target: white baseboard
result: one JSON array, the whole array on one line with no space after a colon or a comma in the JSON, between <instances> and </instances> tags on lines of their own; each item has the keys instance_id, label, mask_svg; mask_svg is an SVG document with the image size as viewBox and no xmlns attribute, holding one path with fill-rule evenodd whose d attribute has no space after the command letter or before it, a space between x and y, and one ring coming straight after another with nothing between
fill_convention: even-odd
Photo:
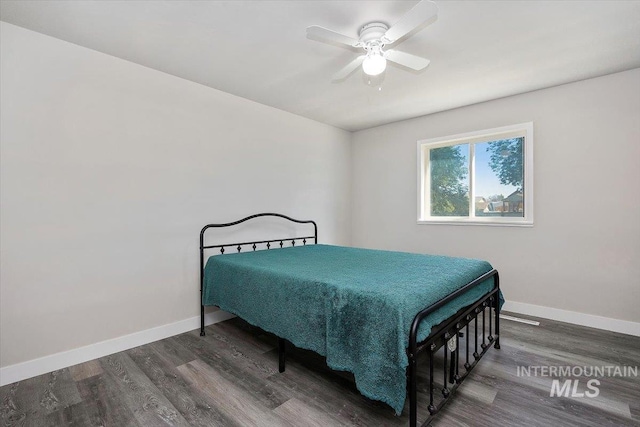
<instances>
[{"instance_id":1,"label":"white baseboard","mask_svg":"<svg viewBox=\"0 0 640 427\"><path fill-rule=\"evenodd\" d=\"M100 342L75 349L58 353L21 363L0 368L0 386L2 386L60 369L102 357L196 329L200 327L200 316L153 328L116 338ZM205 314L205 324L209 325L229 319L236 316L221 310Z\"/></svg>"},{"instance_id":2,"label":"white baseboard","mask_svg":"<svg viewBox=\"0 0 640 427\"><path fill-rule=\"evenodd\" d=\"M610 318L587 314L547 307L511 301L506 301L502 309L506 311L538 317L579 325L636 336L640 336L640 323Z\"/></svg>"}]
</instances>

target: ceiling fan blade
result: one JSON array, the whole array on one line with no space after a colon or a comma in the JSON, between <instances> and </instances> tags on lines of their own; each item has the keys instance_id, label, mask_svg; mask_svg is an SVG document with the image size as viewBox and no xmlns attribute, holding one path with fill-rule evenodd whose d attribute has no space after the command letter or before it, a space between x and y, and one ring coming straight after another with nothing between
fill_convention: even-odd
<instances>
[{"instance_id":1,"label":"ceiling fan blade","mask_svg":"<svg viewBox=\"0 0 640 427\"><path fill-rule=\"evenodd\" d=\"M417 71L419 71L425 68L430 64L430 60L414 55L405 52L394 50L387 50L384 54L385 58L388 60Z\"/></svg>"},{"instance_id":2,"label":"ceiling fan blade","mask_svg":"<svg viewBox=\"0 0 640 427\"><path fill-rule=\"evenodd\" d=\"M394 25L388 29L384 36L390 43L393 43L427 21L437 16L438 10L436 4L431 1L423 0L415 6Z\"/></svg>"},{"instance_id":3,"label":"ceiling fan blade","mask_svg":"<svg viewBox=\"0 0 640 427\"><path fill-rule=\"evenodd\" d=\"M307 28L307 37L313 39L317 38L340 44L345 45L351 47L357 47L359 41L355 39L341 34L325 28L317 26L311 26Z\"/></svg>"},{"instance_id":4,"label":"ceiling fan blade","mask_svg":"<svg viewBox=\"0 0 640 427\"><path fill-rule=\"evenodd\" d=\"M344 79L347 77L359 67L365 59L365 55L361 55L353 60L339 71L335 73L332 77L332 81L339 81Z\"/></svg>"}]
</instances>

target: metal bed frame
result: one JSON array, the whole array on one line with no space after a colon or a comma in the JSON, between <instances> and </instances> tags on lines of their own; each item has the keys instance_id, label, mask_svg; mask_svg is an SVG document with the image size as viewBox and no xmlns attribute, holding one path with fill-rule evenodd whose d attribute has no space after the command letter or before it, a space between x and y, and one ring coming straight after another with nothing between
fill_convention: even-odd
<instances>
[{"instance_id":1,"label":"metal bed frame","mask_svg":"<svg viewBox=\"0 0 640 427\"><path fill-rule=\"evenodd\" d=\"M499 276L497 270L493 269L440 300L424 309L417 314L411 324L407 352L409 363L407 370L407 382L409 405L409 427L417 427L417 358L420 353L427 351L429 362L429 403L428 410L430 415L421 426L428 426L435 416L446 404L456 390L492 345L500 350L499 315L500 310L499 291ZM208 249L218 249L223 255L226 248L241 252L243 247L248 246L255 252L260 244L268 250L274 247L284 247L285 243L295 246L297 241L305 245L311 239L317 244L317 224L311 220L299 220L277 213L258 213L233 222L205 225L200 232L200 281L201 327L200 336L205 336L204 311L202 300L204 281L204 251ZM313 224L315 234L311 236L211 245L205 245L204 238L206 231L211 228L221 228L234 226L259 217L277 217L301 224ZM475 302L459 311L454 315L433 328L429 336L423 341L418 341L418 328L423 319L452 300L492 277L494 278L494 288ZM441 390L442 398L434 404L434 358L439 348L443 348L444 364L443 386ZM286 357L286 340L278 336L279 372L284 372ZM460 371L460 339L466 337L465 361L463 365L464 371ZM478 319L482 317L482 341L478 347ZM473 322L473 343L470 343L470 326ZM490 335L486 336L486 317L488 317ZM473 347L472 360L469 354L471 345Z\"/></svg>"}]
</instances>

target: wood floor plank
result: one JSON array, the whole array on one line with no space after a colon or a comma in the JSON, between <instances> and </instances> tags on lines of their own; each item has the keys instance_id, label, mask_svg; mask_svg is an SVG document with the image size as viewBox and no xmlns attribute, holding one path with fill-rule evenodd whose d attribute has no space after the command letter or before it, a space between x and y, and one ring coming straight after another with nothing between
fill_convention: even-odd
<instances>
[{"instance_id":1,"label":"wood floor plank","mask_svg":"<svg viewBox=\"0 0 640 427\"><path fill-rule=\"evenodd\" d=\"M188 334L176 338L176 342L183 344L188 349L192 351L199 361L202 361L217 371L229 381L244 389L252 398L260 401L263 406L273 409L288 400L290 396L273 387L271 383L266 380L265 372L277 373L277 359L269 360L265 355L257 353L250 355L240 352L222 342L211 343L207 340Z\"/></svg>"},{"instance_id":2,"label":"wood floor plank","mask_svg":"<svg viewBox=\"0 0 640 427\"><path fill-rule=\"evenodd\" d=\"M338 427L343 425L339 420L334 419L324 412L320 411L305 403L295 398L292 398L275 409L274 412L292 425L298 426L304 423L305 426L310 427Z\"/></svg>"},{"instance_id":3,"label":"wood floor plank","mask_svg":"<svg viewBox=\"0 0 640 427\"><path fill-rule=\"evenodd\" d=\"M193 387L183 379L179 371L172 364L172 357L165 358L166 354L160 353L156 350L156 346L141 346L126 352L153 383L183 416L191 426L227 426L231 427L239 425L233 419L225 416L216 405L211 405L205 396L198 389Z\"/></svg>"},{"instance_id":4,"label":"wood floor plank","mask_svg":"<svg viewBox=\"0 0 640 427\"><path fill-rule=\"evenodd\" d=\"M72 378L76 381L80 381L87 378L98 375L104 373L100 364L97 360L92 360L87 362L76 365L69 368Z\"/></svg>"},{"instance_id":5,"label":"wood floor plank","mask_svg":"<svg viewBox=\"0 0 640 427\"><path fill-rule=\"evenodd\" d=\"M51 427L64 425L66 426L83 427L92 425L89 412L87 406L83 401L82 402L67 406L57 411L47 415L42 425Z\"/></svg>"},{"instance_id":6,"label":"wood floor plank","mask_svg":"<svg viewBox=\"0 0 640 427\"><path fill-rule=\"evenodd\" d=\"M269 381L287 390L289 394L301 400L314 409L325 412L343 425L351 426L382 425L403 425L407 423L395 416L393 412L387 405L367 399L358 392L353 382L338 373L327 368L323 358L314 353L298 349L292 349L289 353L286 371L269 377Z\"/></svg>"},{"instance_id":7,"label":"wood floor plank","mask_svg":"<svg viewBox=\"0 0 640 427\"><path fill-rule=\"evenodd\" d=\"M141 425L168 426L189 426L188 422L184 418L141 370L137 366L126 353L122 352L101 359L101 364L106 375L110 376L121 394L121 398L132 411L136 419Z\"/></svg>"},{"instance_id":8,"label":"wood floor plank","mask_svg":"<svg viewBox=\"0 0 640 427\"><path fill-rule=\"evenodd\" d=\"M219 349L223 353L241 361L245 361L262 372L265 377L277 372L277 366L274 366L270 359L262 356L264 354L274 349L276 344L268 341L258 340L243 328L238 328L231 325L222 325L226 322L222 322L212 326L208 331L206 337L196 337L205 341L215 348ZM257 328L251 328L255 333L262 335L262 331ZM236 321L235 318L230 321ZM257 340L259 344L255 344Z\"/></svg>"},{"instance_id":9,"label":"wood floor plank","mask_svg":"<svg viewBox=\"0 0 640 427\"><path fill-rule=\"evenodd\" d=\"M234 318L226 322L221 322L215 325L211 328L213 331L223 333L227 336L240 338L241 341L247 345L253 347L255 351L263 353L273 350L277 344L273 342L271 335L254 326L247 323L238 318Z\"/></svg>"},{"instance_id":10,"label":"wood floor plank","mask_svg":"<svg viewBox=\"0 0 640 427\"><path fill-rule=\"evenodd\" d=\"M62 369L51 373L47 375L47 381L43 393L38 395L40 404L48 413L53 412L70 405L80 402L81 398L68 369Z\"/></svg>"},{"instance_id":11,"label":"wood floor plank","mask_svg":"<svg viewBox=\"0 0 640 427\"><path fill-rule=\"evenodd\" d=\"M21 385L20 381L0 388L0 414L3 425L7 426L12 425L24 425L28 416L32 411L36 411L38 407L34 407L27 402L20 402L18 395L18 390Z\"/></svg>"},{"instance_id":12,"label":"wood floor plank","mask_svg":"<svg viewBox=\"0 0 640 427\"><path fill-rule=\"evenodd\" d=\"M459 387L458 392L459 393L471 399L473 399L486 405L491 405L495 399L498 392L495 387L491 387L475 381L469 381L464 383Z\"/></svg>"},{"instance_id":13,"label":"wood floor plank","mask_svg":"<svg viewBox=\"0 0 640 427\"><path fill-rule=\"evenodd\" d=\"M180 345L176 345L174 340L165 339L148 344L148 346L163 356L163 359L169 361L172 366L175 367L188 363L196 358L192 352Z\"/></svg>"},{"instance_id":14,"label":"wood floor plank","mask_svg":"<svg viewBox=\"0 0 640 427\"><path fill-rule=\"evenodd\" d=\"M265 378L278 372L277 365L273 363L271 359L261 352L256 352L246 348L240 341L235 341L224 335L211 332L205 337L201 337L193 335L187 334L178 337L185 347L200 356L204 353L209 354L216 354L220 359L249 372L258 377Z\"/></svg>"},{"instance_id":15,"label":"wood floor plank","mask_svg":"<svg viewBox=\"0 0 640 427\"><path fill-rule=\"evenodd\" d=\"M177 368L184 378L194 386L208 395L228 417L233 418L242 426L290 426L291 424L276 414L269 408L262 405L260 401L255 399L243 389L227 379L216 370L200 360L197 360Z\"/></svg>"},{"instance_id":16,"label":"wood floor plank","mask_svg":"<svg viewBox=\"0 0 640 427\"><path fill-rule=\"evenodd\" d=\"M3 421L15 425L38 425L45 424L47 416L68 406L78 403L82 400L68 369L63 369L6 386L6 391L2 390L2 405L0 411Z\"/></svg>"},{"instance_id":17,"label":"wood floor plank","mask_svg":"<svg viewBox=\"0 0 640 427\"><path fill-rule=\"evenodd\" d=\"M632 419L638 423L639 426L640 424L640 402L637 402L637 403L630 405L630 410Z\"/></svg>"},{"instance_id":18,"label":"wood floor plank","mask_svg":"<svg viewBox=\"0 0 640 427\"><path fill-rule=\"evenodd\" d=\"M137 427L141 425L136 421L134 413L126 404L114 380L109 376L104 373L96 376L92 376L77 382L77 387L82 397L90 426L112 426Z\"/></svg>"}]
</instances>

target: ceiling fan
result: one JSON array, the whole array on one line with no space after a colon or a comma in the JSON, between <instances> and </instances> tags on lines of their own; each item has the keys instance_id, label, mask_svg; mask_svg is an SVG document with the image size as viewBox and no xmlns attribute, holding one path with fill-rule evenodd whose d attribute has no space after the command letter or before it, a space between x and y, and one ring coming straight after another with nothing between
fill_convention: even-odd
<instances>
[{"instance_id":1,"label":"ceiling fan","mask_svg":"<svg viewBox=\"0 0 640 427\"><path fill-rule=\"evenodd\" d=\"M428 59L393 49L383 50L386 46L394 43L427 21L437 19L437 6L432 1L422 0L406 14L394 25L390 27L382 22L374 22L364 25L360 30L358 40L319 26L312 26L307 28L307 37L313 39L318 38L350 47L364 49L364 54L359 56L333 75L332 80L337 81L345 79L362 64L363 72L370 76L380 75L385 70L387 60L391 61L414 70L419 71L427 67L431 63Z\"/></svg>"}]
</instances>

